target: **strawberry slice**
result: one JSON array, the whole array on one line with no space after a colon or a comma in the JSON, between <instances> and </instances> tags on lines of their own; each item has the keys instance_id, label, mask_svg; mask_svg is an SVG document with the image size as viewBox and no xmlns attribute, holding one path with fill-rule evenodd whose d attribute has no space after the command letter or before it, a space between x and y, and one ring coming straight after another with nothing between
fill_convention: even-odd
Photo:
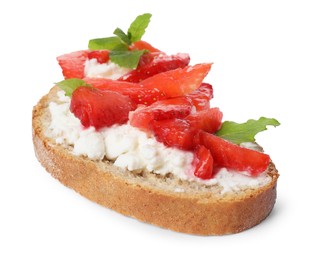
<instances>
[{"instance_id":1,"label":"strawberry slice","mask_svg":"<svg viewBox=\"0 0 311 260\"><path fill-rule=\"evenodd\" d=\"M218 108L215 108L204 111L201 111L194 114L191 114L185 117L179 117L179 119L176 117L172 117L168 120L163 120L159 121L159 119L149 118L145 115L139 115L134 119L138 121L131 125L141 127L140 121L138 120L146 121L150 124L141 124L144 126L140 129L148 129L148 126L151 125L156 138L160 142L161 142L170 147L176 147L183 150L189 150L193 149L197 142L195 142L196 136L201 130L208 131L212 133L216 132L221 126L222 113ZM139 113L139 109L133 113ZM145 116L144 120L140 118Z\"/></svg>"},{"instance_id":2,"label":"strawberry slice","mask_svg":"<svg viewBox=\"0 0 311 260\"><path fill-rule=\"evenodd\" d=\"M84 78L84 71L85 63L88 58L88 55L89 51L87 50L81 50L83 51L78 51L67 54L62 55L58 57L57 58L59 65L61 66L63 75L65 79L72 78L80 78L80 79Z\"/></svg>"},{"instance_id":3,"label":"strawberry slice","mask_svg":"<svg viewBox=\"0 0 311 260\"><path fill-rule=\"evenodd\" d=\"M270 157L263 153L245 148L241 147L209 133L201 131L198 139L200 143L210 150L214 160L215 165L228 168L239 171L246 171L255 176L262 172L266 170L270 162Z\"/></svg>"},{"instance_id":4,"label":"strawberry slice","mask_svg":"<svg viewBox=\"0 0 311 260\"><path fill-rule=\"evenodd\" d=\"M154 47L152 45L145 41L141 40L140 40L138 41L137 41L133 43L132 44L129 48L131 50L147 50L152 53L153 52L161 52L161 51Z\"/></svg>"},{"instance_id":5,"label":"strawberry slice","mask_svg":"<svg viewBox=\"0 0 311 260\"><path fill-rule=\"evenodd\" d=\"M189 98L194 106L195 106L197 111L205 110L206 109L210 108L210 101L213 97L213 89L211 85L207 83L202 83L200 87L192 92L186 95L187 98Z\"/></svg>"},{"instance_id":6,"label":"strawberry slice","mask_svg":"<svg viewBox=\"0 0 311 260\"><path fill-rule=\"evenodd\" d=\"M191 150L195 147L194 139L197 133L197 129L193 128L186 120L174 118L175 119L156 121L152 123L153 131L155 136L158 141L164 144L169 147L173 147L178 148L184 150Z\"/></svg>"},{"instance_id":7,"label":"strawberry slice","mask_svg":"<svg viewBox=\"0 0 311 260\"><path fill-rule=\"evenodd\" d=\"M206 147L202 145L199 145L195 148L194 153L194 158L192 164L194 168L194 175L199 178L204 179L209 179L213 177L213 158L211 153Z\"/></svg>"},{"instance_id":8,"label":"strawberry slice","mask_svg":"<svg viewBox=\"0 0 311 260\"><path fill-rule=\"evenodd\" d=\"M166 99L165 94L156 89L152 89L146 88L138 84L127 82L122 82L109 79L101 78L84 78L85 82L92 85L95 88L103 90L108 90L116 92L126 96L130 97L132 101L136 104L140 104L149 105L159 100Z\"/></svg>"},{"instance_id":9,"label":"strawberry slice","mask_svg":"<svg viewBox=\"0 0 311 260\"><path fill-rule=\"evenodd\" d=\"M121 81L136 82L136 83L160 73L179 68L183 68L189 64L190 58L188 54L179 54L170 56L163 53L155 52L151 53L147 53L142 56L139 63L138 67L134 70L131 71L117 80Z\"/></svg>"},{"instance_id":10,"label":"strawberry slice","mask_svg":"<svg viewBox=\"0 0 311 260\"><path fill-rule=\"evenodd\" d=\"M157 74L140 82L144 87L152 88L156 88L164 93L169 97L174 97L183 95L188 94L200 87L203 80L210 70L212 64L198 64L193 66L188 66L182 69L180 68L173 70L168 71L158 74Z\"/></svg>"},{"instance_id":11,"label":"strawberry slice","mask_svg":"<svg viewBox=\"0 0 311 260\"><path fill-rule=\"evenodd\" d=\"M161 54L163 53L159 52L149 52L151 53L146 53L141 56L139 61L138 66L137 68L141 68L144 67L153 62L153 60Z\"/></svg>"},{"instance_id":12,"label":"strawberry slice","mask_svg":"<svg viewBox=\"0 0 311 260\"><path fill-rule=\"evenodd\" d=\"M138 109L132 113L131 112L130 119L130 124L133 126L148 132L148 131L152 130L152 122L156 121L169 119L176 118L183 118L190 114L192 106L190 102L184 97L179 97L158 101L147 107L142 108Z\"/></svg>"},{"instance_id":13,"label":"strawberry slice","mask_svg":"<svg viewBox=\"0 0 311 260\"><path fill-rule=\"evenodd\" d=\"M122 95L118 93L110 91L104 91L89 87L79 87L73 92L71 101L70 110L76 117L80 119L82 125L86 127L93 126L97 129L110 126L114 124L122 124L128 121L128 115L130 111L135 109L136 105L132 102L130 98Z\"/></svg>"},{"instance_id":14,"label":"strawberry slice","mask_svg":"<svg viewBox=\"0 0 311 260\"><path fill-rule=\"evenodd\" d=\"M203 130L210 133L214 133L218 130L219 130L222 124L222 117L223 115L219 108L211 108L211 109L199 111L186 117L185 119L189 122L191 126L199 130Z\"/></svg>"},{"instance_id":15,"label":"strawberry slice","mask_svg":"<svg viewBox=\"0 0 311 260\"><path fill-rule=\"evenodd\" d=\"M96 59L98 63L102 64L108 62L109 60L109 51L107 50L96 50L94 51L90 51L88 54L88 59L94 59L94 58Z\"/></svg>"}]
</instances>

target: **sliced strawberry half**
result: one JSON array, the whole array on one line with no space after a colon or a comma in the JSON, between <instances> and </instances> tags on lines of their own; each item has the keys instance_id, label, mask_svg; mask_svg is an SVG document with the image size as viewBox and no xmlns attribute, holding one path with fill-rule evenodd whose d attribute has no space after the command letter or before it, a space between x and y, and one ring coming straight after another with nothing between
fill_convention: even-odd
<instances>
[{"instance_id":1,"label":"sliced strawberry half","mask_svg":"<svg viewBox=\"0 0 311 260\"><path fill-rule=\"evenodd\" d=\"M118 80L122 81L135 82L137 83L148 78L160 73L179 68L183 68L189 64L190 58L188 54L167 55L163 53L155 52L151 53L147 53L142 56L140 61L138 67L127 74L118 79Z\"/></svg>"},{"instance_id":2,"label":"sliced strawberry half","mask_svg":"<svg viewBox=\"0 0 311 260\"><path fill-rule=\"evenodd\" d=\"M212 64L199 64L192 66L188 66L182 69L180 68L160 73L155 75L140 82L144 87L153 88L157 88L158 90L163 92L166 96L171 97L181 96L190 93L200 87L203 80L210 70Z\"/></svg>"},{"instance_id":3,"label":"sliced strawberry half","mask_svg":"<svg viewBox=\"0 0 311 260\"><path fill-rule=\"evenodd\" d=\"M255 176L262 172L266 170L270 162L270 157L263 153L245 148L239 146L229 142L212 134L206 132L200 131L198 139L199 143L209 149L213 157L215 165L220 167L224 167L235 170L240 171L246 171Z\"/></svg>"},{"instance_id":4,"label":"sliced strawberry half","mask_svg":"<svg viewBox=\"0 0 311 260\"><path fill-rule=\"evenodd\" d=\"M213 177L213 158L211 153L206 147L202 145L199 145L195 148L194 153L194 158L192 164L194 168L194 175L199 178L204 179L209 179Z\"/></svg>"},{"instance_id":5,"label":"sliced strawberry half","mask_svg":"<svg viewBox=\"0 0 311 260\"><path fill-rule=\"evenodd\" d=\"M222 119L223 115L219 108L212 108L210 109L204 110L191 114L185 118L186 122L187 120L191 126L199 130L203 130L210 133L214 133L218 130L219 130L222 124Z\"/></svg>"},{"instance_id":6,"label":"sliced strawberry half","mask_svg":"<svg viewBox=\"0 0 311 260\"><path fill-rule=\"evenodd\" d=\"M197 142L195 142L196 136L201 130L208 131L212 133L217 131L221 125L222 113L217 107L212 109L198 112L194 114L191 114L185 117L181 117L180 116L178 120L177 117L172 117L168 120L159 120L151 118L149 125L151 125L157 140L161 142L170 147L176 147L180 149L187 150L191 150L196 146ZM135 124L139 125L139 119L141 118L137 117ZM134 114L137 112L135 110Z\"/></svg>"},{"instance_id":7,"label":"sliced strawberry half","mask_svg":"<svg viewBox=\"0 0 311 260\"><path fill-rule=\"evenodd\" d=\"M146 53L141 56L139 61L138 66L137 68L141 68L147 66L148 66L148 64L152 63L155 58L162 54L161 52L149 52L151 53ZM121 76L120 81L122 78ZM125 80L128 81L130 80Z\"/></svg>"},{"instance_id":8,"label":"sliced strawberry half","mask_svg":"<svg viewBox=\"0 0 311 260\"><path fill-rule=\"evenodd\" d=\"M207 83L202 83L200 87L192 92L186 95L187 98L189 98L194 106L195 106L197 111L205 110L206 109L210 108L210 101L213 97L213 90L212 85L211 85Z\"/></svg>"},{"instance_id":9,"label":"sliced strawberry half","mask_svg":"<svg viewBox=\"0 0 311 260\"><path fill-rule=\"evenodd\" d=\"M70 110L76 117L80 119L82 125L86 127L93 126L97 129L110 126L114 124L122 124L128 121L128 116L130 111L135 109L136 105L132 101L130 98L115 92L99 90L94 88L88 87L79 87L73 92L71 101Z\"/></svg>"},{"instance_id":10,"label":"sliced strawberry half","mask_svg":"<svg viewBox=\"0 0 311 260\"><path fill-rule=\"evenodd\" d=\"M134 103L139 104L150 105L158 100L162 100L166 98L165 94L156 89L152 89L146 88L138 84L127 82L116 81L114 80L102 78L84 78L85 82L91 85L95 88L103 90L108 90L116 92L126 96L130 97Z\"/></svg>"},{"instance_id":11,"label":"sliced strawberry half","mask_svg":"<svg viewBox=\"0 0 311 260\"><path fill-rule=\"evenodd\" d=\"M178 97L176 98L172 98L156 102L149 106L142 108L138 109L130 114L130 124L133 126L148 132L152 130L152 122L157 121L175 118L183 118L190 114L192 106L190 102L184 97Z\"/></svg>"},{"instance_id":12,"label":"sliced strawberry half","mask_svg":"<svg viewBox=\"0 0 311 260\"><path fill-rule=\"evenodd\" d=\"M137 41L133 43L132 44L129 48L131 50L148 50L150 52L161 52L161 51L154 47L152 45L145 41L141 40Z\"/></svg>"},{"instance_id":13,"label":"sliced strawberry half","mask_svg":"<svg viewBox=\"0 0 311 260\"><path fill-rule=\"evenodd\" d=\"M162 143L169 147L173 147L178 148L184 150L191 150L195 147L194 139L197 133L197 130L190 126L188 122L182 119L173 118L175 119L156 121L155 120L152 124L154 134L157 140Z\"/></svg>"},{"instance_id":14,"label":"sliced strawberry half","mask_svg":"<svg viewBox=\"0 0 311 260\"><path fill-rule=\"evenodd\" d=\"M87 50L81 50L83 51L78 51L67 54L62 55L58 57L57 58L59 65L61 66L63 75L65 79L72 78L80 78L80 79L84 78L84 73L85 63L88 58L89 51Z\"/></svg>"},{"instance_id":15,"label":"sliced strawberry half","mask_svg":"<svg viewBox=\"0 0 311 260\"><path fill-rule=\"evenodd\" d=\"M103 63L107 63L109 60L109 51L107 50L97 50L93 51L90 51L88 54L88 59L96 59L98 63L103 64Z\"/></svg>"}]
</instances>

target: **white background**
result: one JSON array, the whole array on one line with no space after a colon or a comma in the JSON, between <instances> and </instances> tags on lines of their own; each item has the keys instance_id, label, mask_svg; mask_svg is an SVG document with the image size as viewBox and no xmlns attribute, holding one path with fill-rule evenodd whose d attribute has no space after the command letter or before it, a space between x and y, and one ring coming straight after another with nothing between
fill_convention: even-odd
<instances>
[{"instance_id":1,"label":"white background","mask_svg":"<svg viewBox=\"0 0 311 260\"><path fill-rule=\"evenodd\" d=\"M310 34L311 16L308 1L239 1L137 1L57 1L1 1L0 8L0 62L1 68L0 125L0 159L0 259L123 259L174 259L264 259L288 257L298 259L310 258L310 192L311 188L310 157L310 119L311 47ZM258 135L258 141L275 162L280 173L277 203L271 215L261 224L240 234L215 237L204 237L181 234L144 224L96 205L63 186L47 174L34 157L31 136L31 112L38 99L47 92L54 83L63 79L55 57L61 54L87 48L88 39L109 36L117 26L126 30L133 18L145 12L151 12L153 17L144 39L168 53L189 52L192 58L191 64L213 61L215 66L205 80L214 85L215 95L212 105L220 107L226 119L240 122L261 116L276 117L282 125Z\"/></svg>"}]
</instances>

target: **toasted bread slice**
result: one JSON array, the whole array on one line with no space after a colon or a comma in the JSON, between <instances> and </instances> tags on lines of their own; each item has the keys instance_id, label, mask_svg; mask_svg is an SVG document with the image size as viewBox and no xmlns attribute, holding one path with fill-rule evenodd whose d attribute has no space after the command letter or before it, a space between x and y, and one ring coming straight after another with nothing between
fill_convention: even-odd
<instances>
[{"instance_id":1,"label":"toasted bread slice","mask_svg":"<svg viewBox=\"0 0 311 260\"><path fill-rule=\"evenodd\" d=\"M204 183L181 180L170 174L162 176L149 172L138 173L125 170L115 166L109 160L95 161L82 156L74 156L69 147L57 144L52 138L47 137L46 132L49 126L50 120L49 103L56 99L56 94L59 89L54 86L48 95L44 96L34 108L32 121L33 133L33 141L36 155L39 161L51 175L68 187L73 189L88 199L125 215L133 217L141 221L179 232L202 235L218 235L236 233L252 227L259 223L267 217L275 204L278 173L272 161L267 172L272 180L260 187L246 187L240 190L223 193L218 185L205 185Z\"/></svg>"}]
</instances>

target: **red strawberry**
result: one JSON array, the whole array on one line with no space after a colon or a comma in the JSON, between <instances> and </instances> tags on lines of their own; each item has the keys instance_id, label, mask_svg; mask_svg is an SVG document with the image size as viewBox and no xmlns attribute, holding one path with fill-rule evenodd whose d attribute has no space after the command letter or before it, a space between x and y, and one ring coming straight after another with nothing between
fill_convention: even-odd
<instances>
[{"instance_id":1,"label":"red strawberry","mask_svg":"<svg viewBox=\"0 0 311 260\"><path fill-rule=\"evenodd\" d=\"M197 134L197 130L191 127L187 121L180 119L175 118L173 119L157 121L153 122L153 129L155 136L158 141L163 143L169 147L175 147L184 150L192 150L195 144L194 141L195 135Z\"/></svg>"},{"instance_id":2,"label":"red strawberry","mask_svg":"<svg viewBox=\"0 0 311 260\"><path fill-rule=\"evenodd\" d=\"M190 99L192 103L196 108L197 111L199 111L207 109L210 107L210 100L212 99L213 95L213 89L211 85L207 83L202 83L200 87L192 92L186 95L186 97Z\"/></svg>"},{"instance_id":3,"label":"red strawberry","mask_svg":"<svg viewBox=\"0 0 311 260\"><path fill-rule=\"evenodd\" d=\"M136 83L148 78L165 71L173 70L179 68L183 68L189 64L190 58L188 54L180 54L168 56L168 55L161 53L157 53L147 53L142 56L138 66L135 70L130 71L129 73L118 79L122 81L135 82Z\"/></svg>"},{"instance_id":4,"label":"red strawberry","mask_svg":"<svg viewBox=\"0 0 311 260\"><path fill-rule=\"evenodd\" d=\"M129 48L131 50L148 50L150 52L161 52L161 51L153 47L152 45L145 41L141 40L138 41L133 43L132 44Z\"/></svg>"},{"instance_id":5,"label":"red strawberry","mask_svg":"<svg viewBox=\"0 0 311 260\"><path fill-rule=\"evenodd\" d=\"M213 133L217 131L221 125L222 114L217 107L209 110L203 111L183 117L179 117L179 119L176 117L172 117L168 120L155 119L151 117L148 117L148 114L142 116L138 114L136 122L131 125L138 127L142 125L141 129L147 129L150 124L149 122L152 122L152 128L156 137L159 142L161 142L170 147L176 147L180 149L187 150L193 149L195 145L200 142L195 142L196 135L202 130L207 131ZM139 109L133 113L139 113ZM148 122L147 126L143 123ZM132 115L129 120L132 121Z\"/></svg>"},{"instance_id":6,"label":"red strawberry","mask_svg":"<svg viewBox=\"0 0 311 260\"><path fill-rule=\"evenodd\" d=\"M239 171L248 171L251 175L255 176L262 172L266 170L270 162L270 157L263 153L256 151L244 148L229 142L221 138L206 132L200 131L198 141L208 149L209 149L213 157L215 165L228 168Z\"/></svg>"},{"instance_id":7,"label":"red strawberry","mask_svg":"<svg viewBox=\"0 0 311 260\"><path fill-rule=\"evenodd\" d=\"M88 54L88 59L95 59L93 58L97 59L98 63L102 64L108 62L109 60L109 51L107 50L96 50L94 51L90 51Z\"/></svg>"},{"instance_id":8,"label":"red strawberry","mask_svg":"<svg viewBox=\"0 0 311 260\"><path fill-rule=\"evenodd\" d=\"M57 58L58 62L62 69L63 75L65 79L72 78L80 78L80 79L84 78L84 71L85 63L88 58L88 55L89 51L87 50L81 50L83 51L78 51L67 54L62 55L58 57Z\"/></svg>"},{"instance_id":9,"label":"red strawberry","mask_svg":"<svg viewBox=\"0 0 311 260\"><path fill-rule=\"evenodd\" d=\"M160 52L149 52L151 53L146 53L141 56L139 61L137 69L138 68L142 68L153 62L153 60L157 57L163 53ZM120 80L123 78L122 76ZM128 81L130 80L126 80L124 81Z\"/></svg>"},{"instance_id":10,"label":"red strawberry","mask_svg":"<svg viewBox=\"0 0 311 260\"><path fill-rule=\"evenodd\" d=\"M164 93L169 97L173 97L188 94L200 87L203 80L210 70L212 64L198 64L193 66L188 66L182 69L180 68L160 73L153 76L144 80L140 83L145 87L152 88L156 88Z\"/></svg>"},{"instance_id":11,"label":"red strawberry","mask_svg":"<svg viewBox=\"0 0 311 260\"><path fill-rule=\"evenodd\" d=\"M73 114L81 120L82 125L86 127L93 126L97 129L110 126L114 124L122 124L128 121L128 115L130 111L135 109L137 107L133 103L130 98L122 95L118 93L110 91L104 91L89 87L80 87L73 92L71 102L70 109Z\"/></svg>"},{"instance_id":12,"label":"red strawberry","mask_svg":"<svg viewBox=\"0 0 311 260\"><path fill-rule=\"evenodd\" d=\"M195 148L194 153L194 158L192 164L194 168L194 175L199 178L204 179L209 179L213 177L213 158L210 151L204 146L203 145L199 145Z\"/></svg>"},{"instance_id":13,"label":"red strawberry","mask_svg":"<svg viewBox=\"0 0 311 260\"><path fill-rule=\"evenodd\" d=\"M94 87L103 90L110 90L121 94L130 97L134 103L139 104L149 105L155 102L166 98L164 94L156 89L150 89L134 83L126 82L115 81L110 79L98 78L84 78L85 82L92 85Z\"/></svg>"},{"instance_id":14,"label":"red strawberry","mask_svg":"<svg viewBox=\"0 0 311 260\"><path fill-rule=\"evenodd\" d=\"M185 118L190 124L193 127L199 130L203 130L210 133L214 133L218 130L220 129L222 122L222 117L223 115L219 108L210 108L212 109L204 110L200 111L193 114L191 114Z\"/></svg>"},{"instance_id":15,"label":"red strawberry","mask_svg":"<svg viewBox=\"0 0 311 260\"><path fill-rule=\"evenodd\" d=\"M147 107L142 108L135 111L130 115L130 124L135 127L139 128L143 130L148 131L152 130L151 123L155 121L170 119L175 118L183 118L190 114L191 110L191 103L184 97L179 97L158 101Z\"/></svg>"}]
</instances>

